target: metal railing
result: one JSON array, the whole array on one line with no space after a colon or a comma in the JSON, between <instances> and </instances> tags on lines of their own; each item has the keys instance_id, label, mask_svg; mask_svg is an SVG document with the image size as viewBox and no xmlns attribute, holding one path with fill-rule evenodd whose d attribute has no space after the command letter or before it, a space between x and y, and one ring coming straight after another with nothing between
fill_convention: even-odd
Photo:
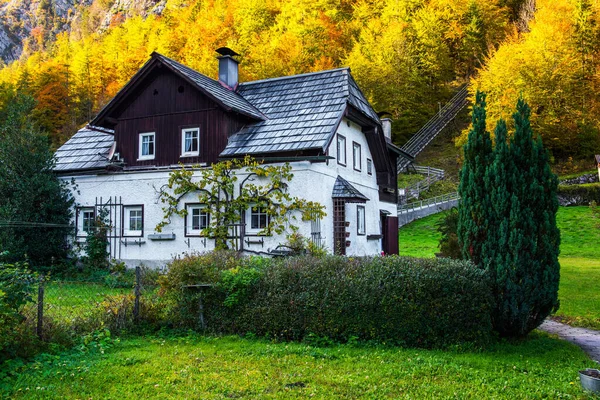
<instances>
[{"instance_id":1,"label":"metal railing","mask_svg":"<svg viewBox=\"0 0 600 400\"><path fill-rule=\"evenodd\" d=\"M449 124L468 103L468 85L464 85L452 99L411 138L401 149L406 152L415 157ZM398 173L410 165L411 161L402 157L398 161Z\"/></svg>"},{"instance_id":2,"label":"metal railing","mask_svg":"<svg viewBox=\"0 0 600 400\"><path fill-rule=\"evenodd\" d=\"M419 174L429 176L437 176L443 179L445 175L445 171L442 169L435 168L428 166L420 166L414 165L414 170Z\"/></svg>"},{"instance_id":3,"label":"metal railing","mask_svg":"<svg viewBox=\"0 0 600 400\"><path fill-rule=\"evenodd\" d=\"M427 166L414 166L414 169L418 174L425 175L425 179L419 181L409 185L404 188L403 195L399 195L399 204L405 204L410 199L419 199L421 192L428 190L432 184L445 178L445 170L434 168Z\"/></svg>"},{"instance_id":4,"label":"metal railing","mask_svg":"<svg viewBox=\"0 0 600 400\"><path fill-rule=\"evenodd\" d=\"M421 210L426 208L433 207L453 201L459 200L458 191L438 196L428 199L410 203L398 206L398 215L405 214L418 210Z\"/></svg>"}]
</instances>

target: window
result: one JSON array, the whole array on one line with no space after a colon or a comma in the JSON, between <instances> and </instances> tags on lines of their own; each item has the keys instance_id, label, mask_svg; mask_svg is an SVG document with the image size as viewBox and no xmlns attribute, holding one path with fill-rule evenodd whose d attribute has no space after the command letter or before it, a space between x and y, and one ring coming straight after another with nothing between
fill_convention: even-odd
<instances>
[{"instance_id":1,"label":"window","mask_svg":"<svg viewBox=\"0 0 600 400\"><path fill-rule=\"evenodd\" d=\"M84 208L79 208L77 214L77 236L86 236L93 231L95 224L95 212L94 208L90 207Z\"/></svg>"},{"instance_id":2,"label":"window","mask_svg":"<svg viewBox=\"0 0 600 400\"><path fill-rule=\"evenodd\" d=\"M189 205L186 205L187 209L186 224L186 235L200 235L204 229L208 228L210 223L210 214L206 206L201 204L193 204Z\"/></svg>"},{"instance_id":3,"label":"window","mask_svg":"<svg viewBox=\"0 0 600 400\"><path fill-rule=\"evenodd\" d=\"M365 207L363 206L357 206L357 234L360 235L365 235L366 231L365 218Z\"/></svg>"},{"instance_id":4,"label":"window","mask_svg":"<svg viewBox=\"0 0 600 400\"><path fill-rule=\"evenodd\" d=\"M346 164L346 140L344 136L338 134L337 139L337 163L345 166Z\"/></svg>"},{"instance_id":5,"label":"window","mask_svg":"<svg viewBox=\"0 0 600 400\"><path fill-rule=\"evenodd\" d=\"M123 221L123 236L143 236L143 206L139 205L140 206L124 206Z\"/></svg>"},{"instance_id":6,"label":"window","mask_svg":"<svg viewBox=\"0 0 600 400\"><path fill-rule=\"evenodd\" d=\"M188 129L182 129L182 156L199 156L199 145L200 132L199 128L192 128Z\"/></svg>"},{"instance_id":7,"label":"window","mask_svg":"<svg viewBox=\"0 0 600 400\"><path fill-rule=\"evenodd\" d=\"M368 175L372 175L372 161L371 159L367 159L367 171Z\"/></svg>"},{"instance_id":8,"label":"window","mask_svg":"<svg viewBox=\"0 0 600 400\"><path fill-rule=\"evenodd\" d=\"M250 222L247 226L247 231L251 233L257 233L267 228L269 223L269 218L266 207L252 206L249 211Z\"/></svg>"},{"instance_id":9,"label":"window","mask_svg":"<svg viewBox=\"0 0 600 400\"><path fill-rule=\"evenodd\" d=\"M151 133L141 133L139 136L139 160L150 160L155 158L155 133L153 132Z\"/></svg>"},{"instance_id":10,"label":"window","mask_svg":"<svg viewBox=\"0 0 600 400\"><path fill-rule=\"evenodd\" d=\"M353 168L358 171L361 171L362 164L361 159L361 147L359 143L353 142Z\"/></svg>"}]
</instances>

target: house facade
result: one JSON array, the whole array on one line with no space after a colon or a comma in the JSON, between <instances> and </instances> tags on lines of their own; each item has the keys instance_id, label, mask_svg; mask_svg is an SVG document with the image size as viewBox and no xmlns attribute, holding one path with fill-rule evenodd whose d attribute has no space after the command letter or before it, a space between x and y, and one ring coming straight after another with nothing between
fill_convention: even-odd
<instances>
[{"instance_id":1,"label":"house facade","mask_svg":"<svg viewBox=\"0 0 600 400\"><path fill-rule=\"evenodd\" d=\"M150 59L88 126L78 132L57 151L56 171L62 179L75 183L74 191L77 207L75 211L76 242L84 243L97 215L102 211L109 222L110 255L132 266L140 264L159 266L176 256L193 251L208 251L214 248L215 239L201 235L211 217L192 192L180 199L180 207L188 211L185 217L176 216L158 233L156 227L163 219L164 212L159 197L172 171L181 167L194 168L197 173L220 160L251 156L265 163L279 165L290 163L294 176L287 189L290 195L323 204L327 215L317 220L303 222L299 219L293 222L299 233L333 253L351 255L395 254L398 250L396 160L405 154L390 142L390 120L380 120L358 87L347 68L242 83L238 83L238 63L232 50L222 48L219 60L219 80L214 80L157 53L153 53ZM231 228L237 248L251 254L282 254L287 235L264 235L264 229L269 220L261 208L251 207L242 216L243 229ZM243 179L245 172L239 170L239 179Z\"/></svg>"}]
</instances>

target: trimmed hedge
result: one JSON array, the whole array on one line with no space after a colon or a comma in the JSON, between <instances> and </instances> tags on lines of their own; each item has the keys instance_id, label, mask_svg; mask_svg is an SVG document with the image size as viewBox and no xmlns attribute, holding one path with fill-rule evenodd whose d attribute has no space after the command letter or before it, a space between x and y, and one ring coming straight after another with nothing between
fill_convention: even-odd
<instances>
[{"instance_id":1,"label":"trimmed hedge","mask_svg":"<svg viewBox=\"0 0 600 400\"><path fill-rule=\"evenodd\" d=\"M164 292L172 301L173 310L170 314L176 324L190 327L197 326L198 292L191 289L182 289L182 285L211 281L215 285L203 296L209 330L219 333L253 334L285 340L302 340L310 337L325 338L341 342L357 340L381 342L420 347L441 347L462 342L483 342L491 336L492 328L490 313L493 301L489 282L485 273L468 262L446 259L420 259L403 257L348 258L331 256L316 258L306 256L275 260L229 256L224 253L213 253L174 261L163 281ZM183 276L200 280L177 281Z\"/></svg>"},{"instance_id":2,"label":"trimmed hedge","mask_svg":"<svg viewBox=\"0 0 600 400\"><path fill-rule=\"evenodd\" d=\"M590 183L592 184L569 185L559 185L557 195L560 206L588 206L593 200L600 204L600 183Z\"/></svg>"}]
</instances>

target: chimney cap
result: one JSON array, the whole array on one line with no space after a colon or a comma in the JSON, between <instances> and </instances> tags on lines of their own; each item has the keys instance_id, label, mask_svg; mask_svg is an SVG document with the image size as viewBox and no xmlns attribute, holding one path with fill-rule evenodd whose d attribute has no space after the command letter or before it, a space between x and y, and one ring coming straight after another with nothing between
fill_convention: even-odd
<instances>
[{"instance_id":1,"label":"chimney cap","mask_svg":"<svg viewBox=\"0 0 600 400\"><path fill-rule=\"evenodd\" d=\"M231 57L235 56L239 56L239 54L227 47L221 47L217 49L216 52L223 56L231 56Z\"/></svg>"}]
</instances>

